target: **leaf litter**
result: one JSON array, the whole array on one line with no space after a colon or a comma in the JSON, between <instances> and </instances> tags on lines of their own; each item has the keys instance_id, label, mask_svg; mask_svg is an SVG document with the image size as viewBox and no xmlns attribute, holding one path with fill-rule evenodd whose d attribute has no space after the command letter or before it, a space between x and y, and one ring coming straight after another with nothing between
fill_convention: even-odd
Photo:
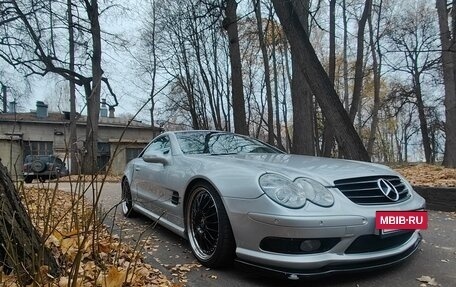
<instances>
[{"instance_id":1,"label":"leaf litter","mask_svg":"<svg viewBox=\"0 0 456 287\"><path fill-rule=\"evenodd\" d=\"M76 202L74 194L64 191L33 187L25 187L20 194L23 202L37 230L42 234L46 232L45 246L51 249L61 268L62 275L58 278L54 278L47 273L47 266L41 266L40 271L44 275L37 277L42 281L34 282L34 286L66 287L70 286L85 287L91 286L114 287L130 286L128 287L145 286L171 287L184 286L184 282L175 283L167 278L160 270L146 263L142 253L132 247L120 236L109 232L108 227L95 220L88 224L92 210L91 206L84 202ZM13 287L21 286L14 272L6 274L0 266L0 286ZM72 268L77 268L76 259L80 255L80 264L75 276L72 272ZM186 269L176 269L183 279ZM54 205L51 209L48 205L51 197ZM153 241L145 241L153 245Z\"/></svg>"},{"instance_id":2,"label":"leaf litter","mask_svg":"<svg viewBox=\"0 0 456 287\"><path fill-rule=\"evenodd\" d=\"M412 185L430 187L456 187L456 169L446 168L442 166L437 165L421 164L413 165L394 167L394 169L403 175Z\"/></svg>"}]
</instances>

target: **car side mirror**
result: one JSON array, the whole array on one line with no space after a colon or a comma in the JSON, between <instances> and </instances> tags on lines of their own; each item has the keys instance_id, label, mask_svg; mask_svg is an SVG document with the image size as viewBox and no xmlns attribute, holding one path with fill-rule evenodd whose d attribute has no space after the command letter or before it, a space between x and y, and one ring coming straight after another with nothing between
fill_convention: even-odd
<instances>
[{"instance_id":1,"label":"car side mirror","mask_svg":"<svg viewBox=\"0 0 456 287\"><path fill-rule=\"evenodd\" d=\"M160 163L164 165L168 165L170 161L169 160L168 158L163 155L155 154L144 154L142 157L142 158L145 162L152 163Z\"/></svg>"}]
</instances>

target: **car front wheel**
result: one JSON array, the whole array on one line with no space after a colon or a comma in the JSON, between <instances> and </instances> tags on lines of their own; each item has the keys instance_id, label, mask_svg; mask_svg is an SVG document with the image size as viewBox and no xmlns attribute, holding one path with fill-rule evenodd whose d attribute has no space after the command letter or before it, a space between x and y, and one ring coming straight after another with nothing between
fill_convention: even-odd
<instances>
[{"instance_id":1,"label":"car front wheel","mask_svg":"<svg viewBox=\"0 0 456 287\"><path fill-rule=\"evenodd\" d=\"M122 186L121 204L122 212L125 217L132 217L136 216L136 213L133 209L132 197L130 187L127 179L123 179L121 188Z\"/></svg>"},{"instance_id":2,"label":"car front wheel","mask_svg":"<svg viewBox=\"0 0 456 287\"><path fill-rule=\"evenodd\" d=\"M235 248L235 241L227 214L221 199L213 187L207 184L197 184L192 190L187 203L185 220L187 236L191 246L192 251L197 260L207 267L214 268L230 265L233 261Z\"/></svg>"}]
</instances>

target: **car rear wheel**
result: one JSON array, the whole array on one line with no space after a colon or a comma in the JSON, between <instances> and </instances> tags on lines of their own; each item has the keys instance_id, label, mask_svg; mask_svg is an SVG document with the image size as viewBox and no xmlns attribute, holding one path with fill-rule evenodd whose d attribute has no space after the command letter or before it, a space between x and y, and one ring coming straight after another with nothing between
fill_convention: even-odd
<instances>
[{"instance_id":1,"label":"car rear wheel","mask_svg":"<svg viewBox=\"0 0 456 287\"><path fill-rule=\"evenodd\" d=\"M33 179L33 177L31 176L25 176L24 181L26 183L32 183Z\"/></svg>"},{"instance_id":2,"label":"car rear wheel","mask_svg":"<svg viewBox=\"0 0 456 287\"><path fill-rule=\"evenodd\" d=\"M222 201L220 197L213 187L208 184L197 184L192 190L187 203L185 220L186 226L186 232L194 255L204 266L212 268L221 267L229 265L233 262L235 247L235 241L227 214Z\"/></svg>"},{"instance_id":3,"label":"car rear wheel","mask_svg":"<svg viewBox=\"0 0 456 287\"><path fill-rule=\"evenodd\" d=\"M122 212L124 216L129 218L134 217L138 214L133 210L133 206L131 192L129 184L127 179L123 179L122 182L122 197L121 206Z\"/></svg>"}]
</instances>

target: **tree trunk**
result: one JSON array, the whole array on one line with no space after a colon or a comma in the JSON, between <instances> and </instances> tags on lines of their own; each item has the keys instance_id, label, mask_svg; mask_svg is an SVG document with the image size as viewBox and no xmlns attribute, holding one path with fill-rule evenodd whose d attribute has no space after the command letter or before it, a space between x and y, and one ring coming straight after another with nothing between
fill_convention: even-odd
<instances>
[{"instance_id":1,"label":"tree trunk","mask_svg":"<svg viewBox=\"0 0 456 287\"><path fill-rule=\"evenodd\" d=\"M364 76L364 66L363 62L364 54L364 36L365 26L368 18L370 17L372 5L372 0L366 0L362 16L358 24L357 49L357 57L355 67L355 74L352 101L349 114L351 120L353 123L359 108L361 99L361 94Z\"/></svg>"},{"instance_id":2,"label":"tree trunk","mask_svg":"<svg viewBox=\"0 0 456 287\"><path fill-rule=\"evenodd\" d=\"M343 25L344 29L343 34L343 75L344 91L344 95L343 99L344 107L347 112L349 111L349 91L348 58L348 24L346 8L346 0L343 0Z\"/></svg>"},{"instance_id":3,"label":"tree trunk","mask_svg":"<svg viewBox=\"0 0 456 287\"><path fill-rule=\"evenodd\" d=\"M101 31L99 21L98 5L97 0L92 0L91 3L86 0L88 19L89 17L91 25L92 47L92 83L91 87L89 82L85 84L85 93L87 100L87 115L86 138L86 152L84 162L84 173L89 174L95 174L98 170L97 158L98 154L98 126L100 106L100 98L102 74L103 72L101 68L101 56L102 52L101 47Z\"/></svg>"},{"instance_id":4,"label":"tree trunk","mask_svg":"<svg viewBox=\"0 0 456 287\"><path fill-rule=\"evenodd\" d=\"M309 40L308 36L297 15L292 4L287 0L273 0L274 7L286 34L299 65L307 80L322 110L330 125L334 128L336 138L346 158L368 161L370 160L366 150L361 140L355 130L338 96L318 58Z\"/></svg>"},{"instance_id":5,"label":"tree trunk","mask_svg":"<svg viewBox=\"0 0 456 287\"><path fill-rule=\"evenodd\" d=\"M414 80L414 88L416 96L417 101L416 103L418 111L418 115L420 123L420 127L422 138L423 147L425 155L426 163L431 163L431 149L427 119L426 117L424 103L422 98L422 94L420 78L418 71L415 71Z\"/></svg>"},{"instance_id":6,"label":"tree trunk","mask_svg":"<svg viewBox=\"0 0 456 287\"><path fill-rule=\"evenodd\" d=\"M260 0L254 0L254 6L258 32L259 42L261 50L263 62L265 77L266 94L267 106L267 110L268 118L267 116L268 138L268 143L274 146L274 134L273 111L272 93L271 84L270 69L269 58L265 41L264 36L262 21Z\"/></svg>"},{"instance_id":7,"label":"tree trunk","mask_svg":"<svg viewBox=\"0 0 456 287\"><path fill-rule=\"evenodd\" d=\"M293 114L293 128L291 152L295 154L315 155L315 143L314 138L315 134L314 129L314 114L313 95L306 78L299 64L299 60L296 56L299 51L295 52L292 51L292 69L291 90L291 94ZM299 3L294 4L297 9L301 8L298 14L299 19L306 32L309 32L308 19L308 11L310 3L306 0Z\"/></svg>"},{"instance_id":8,"label":"tree trunk","mask_svg":"<svg viewBox=\"0 0 456 287\"><path fill-rule=\"evenodd\" d=\"M29 284L34 280L40 281L40 268L43 266L49 266L49 274L56 276L60 273L59 267L50 250L45 247L42 239L32 223L16 191L13 183L6 169L0 162L0 203L1 209L0 232L0 264L2 264L5 271L14 271L23 285Z\"/></svg>"},{"instance_id":9,"label":"tree trunk","mask_svg":"<svg viewBox=\"0 0 456 287\"><path fill-rule=\"evenodd\" d=\"M227 0L225 14L226 12L226 17L223 21L223 27L227 30L229 41L229 55L231 67L232 96L233 112L235 132L241 134L248 135L249 133L246 121L246 115L244 97L242 73L242 68L239 41L237 17L236 10L237 12L237 4L236 0Z\"/></svg>"},{"instance_id":10,"label":"tree trunk","mask_svg":"<svg viewBox=\"0 0 456 287\"><path fill-rule=\"evenodd\" d=\"M282 150L286 150L285 149L282 142L282 136L281 131L282 129L280 117L279 91L278 80L278 75L277 56L276 58L277 52L277 43L276 43L278 35L275 35L275 27L272 30L272 39L273 37L272 46L272 56L273 71L274 93L275 111L276 133L276 137L277 147Z\"/></svg>"},{"instance_id":11,"label":"tree trunk","mask_svg":"<svg viewBox=\"0 0 456 287\"><path fill-rule=\"evenodd\" d=\"M332 0L330 2L330 15L329 48L329 64L328 71L329 79L334 87L335 80L336 59L335 34L335 9L336 1ZM325 121L323 136L323 156L330 157L335 144L334 141L334 132L331 126Z\"/></svg>"},{"instance_id":12,"label":"tree trunk","mask_svg":"<svg viewBox=\"0 0 456 287\"><path fill-rule=\"evenodd\" d=\"M454 0L451 8L452 27L450 32L446 2L446 0L437 0L436 4L438 15L440 33L440 37L442 49L442 60L445 94L445 117L446 115L445 130L446 138L443 165L447 167L456 168L456 45L456 33L455 29L456 21L454 20L456 15L456 4Z\"/></svg>"},{"instance_id":13,"label":"tree trunk","mask_svg":"<svg viewBox=\"0 0 456 287\"><path fill-rule=\"evenodd\" d=\"M79 173L80 169L77 154L78 150L77 141L77 131L76 104L76 89L74 80L69 80L70 106L70 134L69 138L70 156L70 174L75 174ZM72 6L71 0L67 0L68 25L69 41L69 70L74 72L75 68L75 48L73 19Z\"/></svg>"},{"instance_id":14,"label":"tree trunk","mask_svg":"<svg viewBox=\"0 0 456 287\"><path fill-rule=\"evenodd\" d=\"M157 63L156 40L156 9L155 2L152 2L152 29L151 38L150 40L152 45L151 46L152 65L151 78L151 86L149 94L150 101L151 105L150 110L150 117L151 127L155 127L155 91L157 68Z\"/></svg>"},{"instance_id":15,"label":"tree trunk","mask_svg":"<svg viewBox=\"0 0 456 287\"><path fill-rule=\"evenodd\" d=\"M336 0L330 0L330 17L329 46L329 60L328 75L330 80L333 84L334 85L335 80L336 58L336 46L335 26L336 28L335 21L335 12Z\"/></svg>"},{"instance_id":16,"label":"tree trunk","mask_svg":"<svg viewBox=\"0 0 456 287\"><path fill-rule=\"evenodd\" d=\"M315 155L313 120L313 97L312 92L307 82L307 80L300 67L296 54L292 52L292 70L293 76L292 80L291 91L293 114L293 142L291 152L295 154L311 155Z\"/></svg>"},{"instance_id":17,"label":"tree trunk","mask_svg":"<svg viewBox=\"0 0 456 287\"><path fill-rule=\"evenodd\" d=\"M372 118L367 148L368 154L372 157L374 147L375 139L378 123L378 114L380 107L380 93L381 61L381 56L380 52L377 59L377 50L374 41L374 34L372 22L372 16L371 14L368 20L369 28L369 42L371 50L372 56L372 60L374 80L374 104L372 110ZM379 41L378 32L379 27L380 29L380 24L378 21L377 28L377 41ZM378 16L379 20L381 16L381 1L380 3Z\"/></svg>"}]
</instances>

